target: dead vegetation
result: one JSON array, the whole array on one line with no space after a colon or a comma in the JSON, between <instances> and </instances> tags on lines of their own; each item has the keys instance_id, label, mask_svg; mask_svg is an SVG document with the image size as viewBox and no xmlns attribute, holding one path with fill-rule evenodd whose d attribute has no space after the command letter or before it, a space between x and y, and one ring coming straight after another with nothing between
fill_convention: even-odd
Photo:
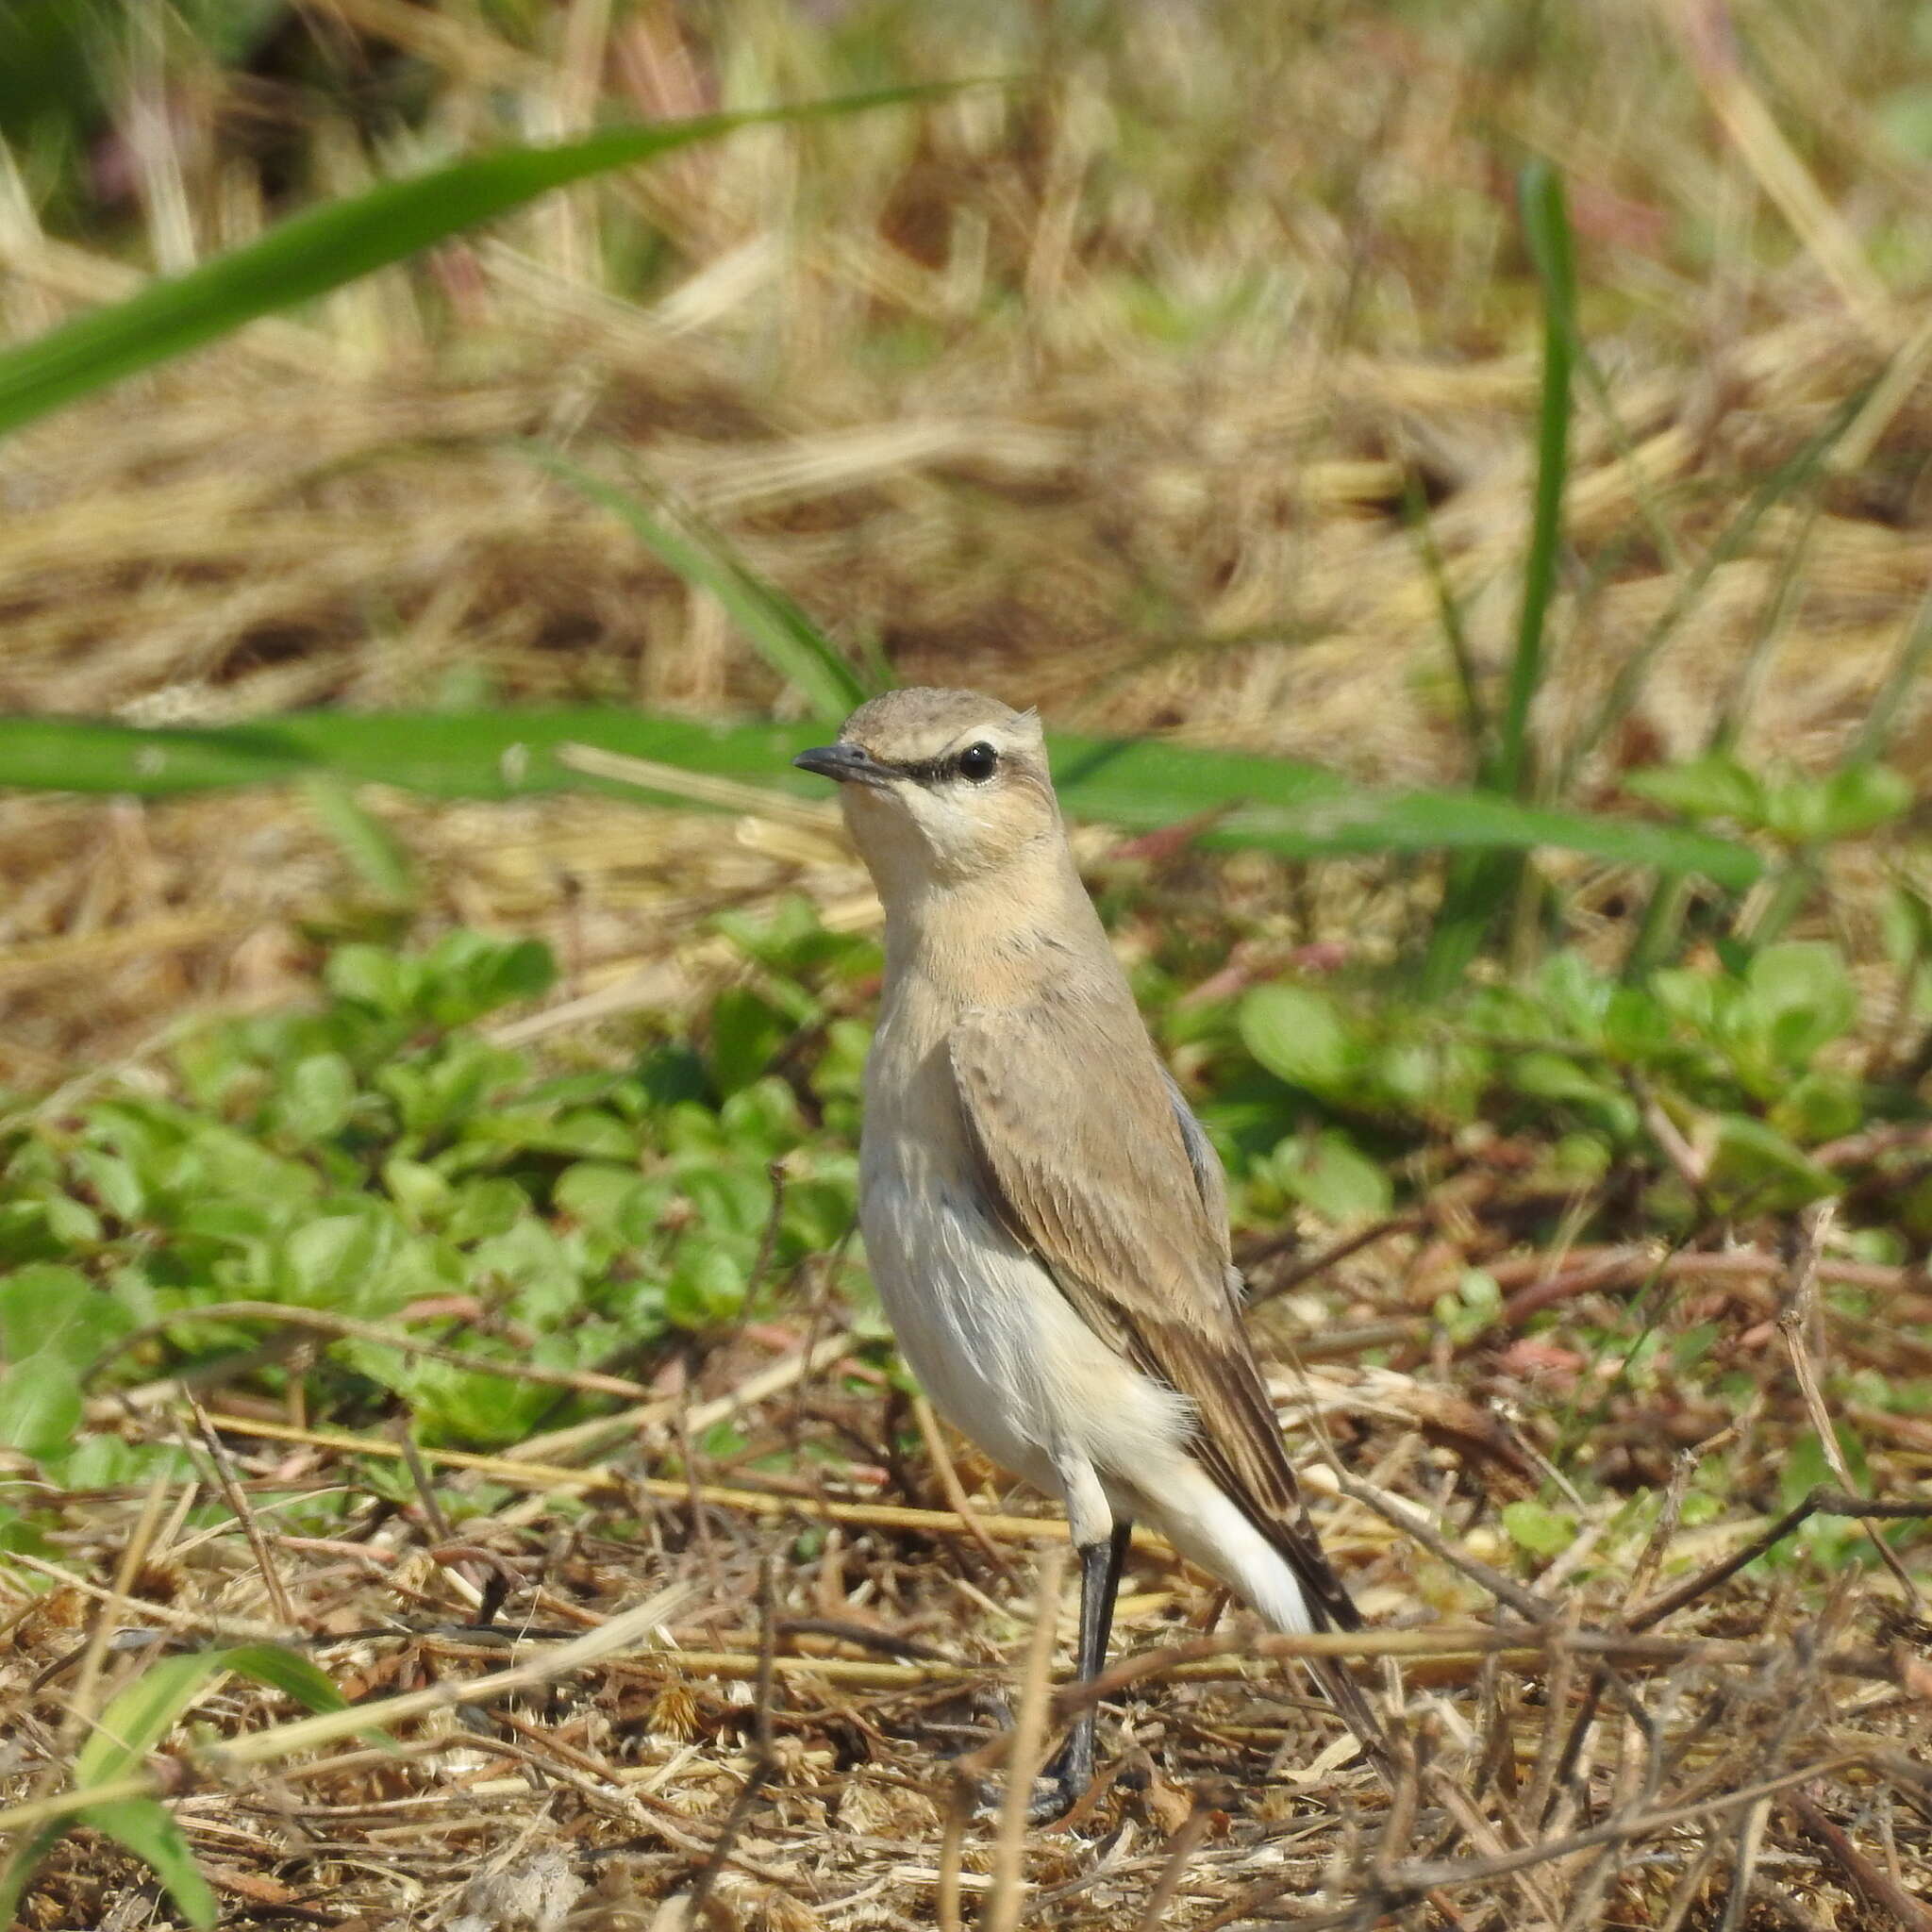
<instances>
[{"instance_id":1,"label":"dead vegetation","mask_svg":"<svg viewBox=\"0 0 1932 1932\"><path fill-rule=\"evenodd\" d=\"M1109 30L900 23L910 72L1044 71L1044 85L808 135L760 134L555 205L46 423L0 451L0 703L152 722L233 721L290 708L609 699L710 714L785 703L715 607L503 445L534 435L676 493L854 649L876 642L899 676L982 684L1071 726L1149 729L1308 756L1387 784L1465 775L1437 581L1404 509L1421 500L1482 675L1505 661L1528 510L1533 317L1499 153L1545 153L1571 179L1600 386L1580 388L1558 647L1537 723L1599 801L1624 767L1693 751L1729 712L1754 757L1816 763L1854 734L1928 582L1925 164L1881 131L1872 103L1911 80L1893 8L1861 4L1739 8L1751 61L1726 53L1724 9L1609 7L1525 28L1488 8L1454 32L1349 6L1316 28L1263 8L1124 8ZM1292 1253L1262 1264L1257 1328L1336 1443L1323 1530L1374 1626L1345 1647L1385 1695L1403 1759L1393 1790L1346 1757L1286 1656L1151 1542L1133 1561L1102 1733L1109 1778L1070 1827L1013 1840L958 1809L945 1753L997 1751L1046 1694L1027 1651L1041 1552L1061 1534L909 1417L843 1335L787 1324L710 1352L608 1424L499 1457L421 1453L254 1398L204 1390L221 1463L169 1386L96 1404L103 1435L184 1443L199 1473L181 1490L68 1493L55 1554L0 1558L0 1732L8 1825L59 1806L76 1736L163 1649L273 1634L317 1657L402 1747L318 1731L256 1685L219 1685L153 1766L233 1924L501 1928L1368 1925L1821 1932L1932 1926L1932 1793L1923 1747L1932 1645L1911 1581L1726 1567L1785 1515L1784 1456L1812 1418L1821 1335L1774 1227L1725 1252L1523 1251L1496 1183L1387 1227L1316 1275ZM129 1058L197 1012L300 997L329 937L370 922L340 846L300 796L255 793L150 804L15 796L0 802L0 1075L41 1091ZM732 966L702 921L803 887L847 924L869 917L859 883L821 817L697 818L588 801L445 807L374 796L418 864L416 923L545 933L577 996L684 1012ZM597 107L671 114L829 85L823 25L768 8L681 25L667 7L559 8L555 47L514 45L468 10L331 0L327 31L431 73L438 104L401 158L499 117L562 132ZM1516 1327L1539 1307L1622 1310L1669 1271L1757 1388L1740 1421L1681 1381L1649 1400L1608 1379L1595 1448L1613 1487L1538 1571L1494 1524L1551 1474L1544 1418L1580 1372ZM223 140L218 95L187 93L178 152L144 155L147 254L176 264L270 216ZM16 336L128 284L108 246L44 232L16 181L0 178L0 317ZM34 1928L165 1923L149 1874L84 1829L51 1855L23 1912ZM1819 1241L1810 1261L1885 1294L1891 1320L1827 1337L1862 1373L1923 1375L1926 1278ZM1411 887L1352 865L1299 900L1298 940L1400 931ZM1932 1424L1866 1406L1864 1496L1924 1496ZM1839 413L1832 453L1714 569L1701 566L1740 502ZM1488 1266L1507 1297L1490 1329L1451 1348L1429 1311L1467 1266ZM1675 603L1685 611L1616 728L1586 741L1593 709ZM333 1485L358 1498L340 1536L280 1533L277 1509ZM838 1476L754 1467L814 1436L870 1448ZM1718 1517L1680 1513L1692 1460L1724 1454L1739 1484ZM364 178L369 154L327 125L308 127L336 189ZM1904 708L1896 761L1928 775L1922 692ZM669 231L668 266L619 268L646 222ZM227 1496L237 1519L190 1529L197 1504Z\"/></svg>"},{"instance_id":2,"label":"dead vegetation","mask_svg":"<svg viewBox=\"0 0 1932 1932\"><path fill-rule=\"evenodd\" d=\"M1919 454L1932 431L1927 335L1870 257L1928 258L1922 167L1867 109L1912 85L1884 6L1750 10L1751 67L1637 5L1574 16L1541 49L1497 7L1445 33L1346 8L1321 32L1241 9L1124 8L1108 25L897 19L881 42L906 74L1045 71L1045 83L804 132L756 131L605 189L575 191L409 270L392 270L11 439L0 459L0 703L152 722L233 721L316 704L391 708L596 698L714 715L783 701L710 598L674 580L623 528L505 448L536 436L689 503L842 641L881 649L901 677L975 682L1075 727L1148 729L1316 758L1383 784L1467 775L1441 594L1454 594L1479 676L1506 659L1528 514L1535 313L1511 202L1508 157L1545 154L1572 183L1592 378L1578 383L1566 576L1538 725L1547 746L1578 750L1580 798L1607 798L1621 768L1690 753L1729 715L1750 754L1817 762L1857 730L1932 568ZM297 801L258 794L136 808L14 798L0 808L0 861L18 888L0 917L11 1077L28 1084L144 1038L155 1013L301 980L281 936L341 891L343 860ZM807 92L838 80L823 28L772 9L713 22L642 7L535 59L462 13L358 3L315 11L352 73L420 72L436 103L397 158L493 127L580 125L602 90L610 111L670 113ZM785 884L783 866L753 867L614 808L405 810L437 913L550 930L618 900L640 854L675 853L657 951L689 905ZM265 90L349 188L370 164L300 92L204 74L175 107L208 123L150 166L151 250L175 262L257 230L272 214L248 166L224 166L223 87ZM17 335L125 285L128 270L81 242L45 234L19 183L0 194L0 314ZM1715 554L1744 502L1845 412L1820 469ZM1674 608L1627 717L1593 736L1598 703ZM636 952L637 922L587 946L591 961ZM1428 502L1441 582L1408 513ZM1905 729L1894 756L1923 774L1923 732ZM664 231L651 274L628 265Z\"/></svg>"},{"instance_id":3,"label":"dead vegetation","mask_svg":"<svg viewBox=\"0 0 1932 1932\"><path fill-rule=\"evenodd\" d=\"M60 1807L62 1740L165 1650L272 1637L310 1650L353 1700L349 1712L291 1722L255 1686L217 1687L137 1784L168 1792L231 1924L499 1927L1251 1924L1924 1926L1932 1864L1932 1791L1921 1749L1932 1640L1900 1601L1844 1583L1818 1600L1794 1573L1740 1581L1737 1568L1815 1511L1893 1513L1823 1489L1774 1523L1740 1507L1690 1524L1681 1515L1694 1460L1726 1446L1769 1476L1801 1422L1774 1362L1805 1347L1800 1282L1773 1264L1726 1287L1773 1314L1761 1400L1723 1443L1685 1448L1646 1532L1619 1497L1583 1510L1575 1541L1528 1580L1487 1506L1535 1489L1546 1433L1535 1416L1533 1351L1500 1332L1443 1369L1324 1366L1278 1384L1289 1409L1318 1417L1356 1475L1311 1468L1328 1542L1373 1622L1359 1637L1267 1639L1150 1539L1134 1557L1104 1705L1105 1776L1074 1818L1004 1854L994 1821L972 1814L965 1773L999 1770L1013 1713L1045 1722L1048 1656L1026 1640L1039 1602L1071 1641L1058 1524L1008 1514L969 1459L957 1512L930 1458L851 1465L837 1478L758 1473L801 1432L888 1446L907 1440L845 1334L773 1333L710 1356L695 1387L497 1457L418 1450L227 1403L204 1435L163 1389L101 1403L97 1427L184 1445L201 1474L183 1488L68 1495L58 1562L18 1554L4 1641L12 1827ZM25 1907L29 1926L146 1924L155 1896L142 1873L82 1830L52 1855ZM1357 1657L1381 1691L1399 1761L1392 1791L1363 1765L1287 1659L1316 1647ZM1330 1300L1386 1322L1426 1296L1441 1235L1393 1234ZM291 1536L275 1520L294 1500L338 1483L365 1498L335 1536ZM1872 1487L1905 1492L1932 1451L1907 1428L1872 1446ZM660 1474L684 1443L730 1417L737 1451ZM239 1514L208 1530L183 1529L198 1497L225 1496Z\"/></svg>"}]
</instances>

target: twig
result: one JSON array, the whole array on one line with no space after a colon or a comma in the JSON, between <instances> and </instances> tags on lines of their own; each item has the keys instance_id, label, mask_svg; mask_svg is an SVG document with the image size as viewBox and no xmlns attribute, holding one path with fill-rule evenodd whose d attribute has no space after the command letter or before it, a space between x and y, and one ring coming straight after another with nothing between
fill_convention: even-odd
<instances>
[{"instance_id":1,"label":"twig","mask_svg":"<svg viewBox=\"0 0 1932 1932\"><path fill-rule=\"evenodd\" d=\"M633 1477L601 1465L581 1468L515 1460L508 1457L425 1447L420 1451L427 1463L474 1471L507 1484L574 1494L602 1490L643 1494L688 1504L694 1493L707 1506L758 1515L801 1515L824 1521L937 1536L971 1534L966 1523L954 1512L927 1510L894 1505L841 1503L808 1496L774 1494L712 1485L692 1486L675 1479ZM257 1418L221 1415L217 1424L225 1433L299 1443L350 1455L397 1460L400 1447L386 1440L313 1430ZM990 1537L1012 1542L1064 1542L1067 1531L1061 1519L981 1514L976 1523ZM1152 1533L1137 1529L1134 1547L1155 1553L1168 1553L1169 1545Z\"/></svg>"},{"instance_id":2,"label":"twig","mask_svg":"<svg viewBox=\"0 0 1932 1932\"><path fill-rule=\"evenodd\" d=\"M824 1617L780 1617L775 1627L781 1637L808 1635L827 1637L902 1660L939 1662L950 1661L941 1650L918 1641L846 1620Z\"/></svg>"},{"instance_id":3,"label":"twig","mask_svg":"<svg viewBox=\"0 0 1932 1932\"><path fill-rule=\"evenodd\" d=\"M408 1417L403 1417L396 1424L395 1439L423 1508L425 1524L437 1543L445 1544L454 1541L453 1531L437 1495L432 1478L410 1431Z\"/></svg>"},{"instance_id":4,"label":"twig","mask_svg":"<svg viewBox=\"0 0 1932 1932\"><path fill-rule=\"evenodd\" d=\"M1197 1801L1185 1821L1170 1840L1166 1859L1146 1902L1139 1924L1139 1932L1158 1932L1167 1922L1167 1911L1178 1890L1189 1863L1213 1823L1213 1812Z\"/></svg>"},{"instance_id":5,"label":"twig","mask_svg":"<svg viewBox=\"0 0 1932 1932\"><path fill-rule=\"evenodd\" d=\"M694 1925L704 1923L704 1907L762 1789L777 1768L773 1738L776 1608L775 1576L773 1559L767 1555L760 1563L759 1591L761 1634L755 1702L755 1747L752 1765L709 1853L691 1886L686 1922Z\"/></svg>"},{"instance_id":6,"label":"twig","mask_svg":"<svg viewBox=\"0 0 1932 1932\"><path fill-rule=\"evenodd\" d=\"M768 1161L767 1174L772 1189L772 1198L752 1266L746 1277L742 1305L750 1308L770 1270L782 1220L788 1172L783 1156ZM697 1907L694 1902L692 1911L695 1917Z\"/></svg>"},{"instance_id":7,"label":"twig","mask_svg":"<svg viewBox=\"0 0 1932 1932\"><path fill-rule=\"evenodd\" d=\"M369 1341L410 1355L457 1366L471 1372L585 1393L608 1395L638 1402L653 1392L641 1383L591 1371L555 1369L522 1360L496 1359L418 1340L404 1330L317 1309L250 1300L239 1300L198 1307L192 1311L193 1321L258 1321L327 1335L336 1339ZM121 1355L182 1324L184 1315L141 1326L112 1345L91 1365L86 1379L93 1378Z\"/></svg>"},{"instance_id":8,"label":"twig","mask_svg":"<svg viewBox=\"0 0 1932 1932\"><path fill-rule=\"evenodd\" d=\"M1290 1291L1393 1234L1417 1232L1428 1226L1428 1217L1419 1211L1387 1217L1334 1242L1311 1257L1297 1262L1277 1276L1250 1287L1249 1305L1251 1308ZM1244 1274L1270 1260L1282 1243L1273 1241L1247 1255L1241 1263Z\"/></svg>"},{"instance_id":9,"label":"twig","mask_svg":"<svg viewBox=\"0 0 1932 1932\"><path fill-rule=\"evenodd\" d=\"M218 1637L230 1641L286 1641L294 1634L290 1627L254 1619L244 1619L213 1612L188 1610L157 1601L142 1600L138 1607L142 1620L190 1633ZM126 1602L113 1591L29 1552L17 1550L7 1552L7 1565L31 1571L103 1603L113 1605Z\"/></svg>"},{"instance_id":10,"label":"twig","mask_svg":"<svg viewBox=\"0 0 1932 1932\"><path fill-rule=\"evenodd\" d=\"M112 1612L130 1607L130 1592L152 1547L159 1524L161 1505L172 1483L165 1473L154 1478L133 1529L118 1561L110 1591L107 1592L102 1614L95 1617L69 1700L69 1710L63 1733L70 1737L90 1720L94 1703L94 1690L113 1626Z\"/></svg>"},{"instance_id":11,"label":"twig","mask_svg":"<svg viewBox=\"0 0 1932 1932\"><path fill-rule=\"evenodd\" d=\"M1932 1519L1932 1502L1860 1498L1825 1486L1817 1486L1798 1503L1733 1553L1631 1615L1626 1627L1633 1632L1646 1631L1725 1581L1782 1541L1813 1514L1899 1520Z\"/></svg>"},{"instance_id":12,"label":"twig","mask_svg":"<svg viewBox=\"0 0 1932 1932\"><path fill-rule=\"evenodd\" d=\"M1778 1326L1808 1415L1830 1471L1847 1493L1857 1487L1823 1394L1807 1337L1820 1326L1817 1284L1821 1251L1835 1216L1836 1203L1826 1200L1806 1213L1778 1317ZM1873 1520L1862 1516L1859 1524L1883 1562L1901 1586L1915 1613L1924 1608L1921 1593Z\"/></svg>"},{"instance_id":13,"label":"twig","mask_svg":"<svg viewBox=\"0 0 1932 1932\"><path fill-rule=\"evenodd\" d=\"M1419 1861L1380 1874L1379 1896L1387 1906L1422 1898L1435 1889L1487 1883L1513 1873L1741 1809L1804 1783L1862 1764L1864 1754L1847 1754L1705 1800L1606 1822L1573 1834L1544 1839L1534 1844L1479 1859ZM1250 1915L1281 1894L1281 1881L1273 1882L1236 1900L1197 1928L1197 1932L1213 1932ZM1359 1922L1360 1900L1340 1909L1295 1920L1297 1932L1333 1932ZM1910 1922L1913 1932L1932 1932L1932 1926Z\"/></svg>"},{"instance_id":14,"label":"twig","mask_svg":"<svg viewBox=\"0 0 1932 1932\"><path fill-rule=\"evenodd\" d=\"M1052 1661L1057 1637L1067 1546L1053 1545L1042 1556L1035 1602L1035 1623L1028 1647L1022 1693L1008 1757L1006 1780L994 1848L991 1889L978 1919L981 1932L1014 1932L1024 1896L1023 1856L1034 1778L1044 1757Z\"/></svg>"},{"instance_id":15,"label":"twig","mask_svg":"<svg viewBox=\"0 0 1932 1932\"><path fill-rule=\"evenodd\" d=\"M964 1834L974 1805L974 1792L971 1779L957 1775L952 1780L945 1809L935 1905L939 1932L964 1932L960 1901Z\"/></svg>"},{"instance_id":16,"label":"twig","mask_svg":"<svg viewBox=\"0 0 1932 1932\"><path fill-rule=\"evenodd\" d=\"M1555 1608L1533 1591L1454 1545L1434 1529L1418 1509L1337 1465L1334 1472L1341 1491L1389 1522L1533 1624L1542 1624L1553 1616Z\"/></svg>"},{"instance_id":17,"label":"twig","mask_svg":"<svg viewBox=\"0 0 1932 1932\"><path fill-rule=\"evenodd\" d=\"M173 1762L167 1773L152 1770L0 1810L0 1832L17 1832L101 1804L175 1792L204 1774L223 1775L234 1768L271 1763L355 1734L378 1729L456 1706L484 1704L549 1683L644 1639L690 1598L690 1587L679 1582L658 1592L647 1601L565 1643L543 1648L521 1663L489 1676L466 1682L447 1680L419 1690L231 1738Z\"/></svg>"},{"instance_id":18,"label":"twig","mask_svg":"<svg viewBox=\"0 0 1932 1932\"><path fill-rule=\"evenodd\" d=\"M1575 1671L1579 1608L1573 1605L1564 1622L1568 1641L1557 1646L1544 1693L1545 1713L1524 1815L1540 1822L1547 1820L1558 1780L1574 1753L1580 1725L1594 1715L1596 1695L1587 1698L1587 1710L1559 1740L1559 1730L1568 1712Z\"/></svg>"},{"instance_id":19,"label":"twig","mask_svg":"<svg viewBox=\"0 0 1932 1932\"><path fill-rule=\"evenodd\" d=\"M831 1365L852 1347L851 1333L842 1329L751 1374L723 1395L690 1408L690 1425L700 1433ZM680 1405L674 1399L658 1396L647 1402L563 1429L530 1437L502 1452L509 1461L543 1461L598 1448L642 1433L674 1418Z\"/></svg>"},{"instance_id":20,"label":"twig","mask_svg":"<svg viewBox=\"0 0 1932 1932\"><path fill-rule=\"evenodd\" d=\"M1854 1845L1847 1835L1805 1790L1795 1790L1786 1791L1782 1801L1807 1837L1819 1845L1859 1891L1874 1905L1891 1913L1910 1932L1932 1932L1932 1910L1908 1893Z\"/></svg>"},{"instance_id":21,"label":"twig","mask_svg":"<svg viewBox=\"0 0 1932 1932\"><path fill-rule=\"evenodd\" d=\"M945 1499L965 1524L971 1536L1003 1579L1010 1583L1013 1574L1010 1564L991 1537L985 1532L967 1496L950 1455L937 1417L924 1394L915 1391L911 1397L912 1411Z\"/></svg>"},{"instance_id":22,"label":"twig","mask_svg":"<svg viewBox=\"0 0 1932 1932\"><path fill-rule=\"evenodd\" d=\"M257 1563L275 1616L284 1628L294 1629L301 1624L249 1502L240 1484L234 1465L200 1404L191 1394L186 1400L214 1467L216 1478L225 1499L241 1526Z\"/></svg>"}]
</instances>

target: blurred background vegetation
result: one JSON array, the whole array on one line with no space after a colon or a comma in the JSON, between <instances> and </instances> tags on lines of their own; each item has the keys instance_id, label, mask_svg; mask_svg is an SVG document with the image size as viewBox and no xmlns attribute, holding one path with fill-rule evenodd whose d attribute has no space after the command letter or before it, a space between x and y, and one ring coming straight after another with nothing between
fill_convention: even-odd
<instances>
[{"instance_id":1,"label":"blurred background vegetation","mask_svg":"<svg viewBox=\"0 0 1932 1932\"><path fill-rule=\"evenodd\" d=\"M1431 1467L1507 1561L1612 1578L1651 1537L1676 1451L1716 1437L1662 1534L1735 1541L1827 1475L1907 1491L1932 1464L1931 860L1924 842L1932 564L1932 8L1885 0L1464 5L586 0L15 0L0 42L0 1071L8 1161L0 1208L0 1435L44 1491L0 1515L9 1548L112 1567L99 1503L192 1466L158 1418L180 1374L233 1416L373 1430L402 1414L429 1444L606 1447L586 1420L689 1379L722 1389L836 1307L854 1325L841 1440L745 1422L668 1450L741 1479L933 1482L849 1251L858 1076L876 982L875 908L827 806L783 761L884 680L973 684L1047 716L1087 870L1168 1055L1225 1155L1263 1341L1308 1336L1360 1378L1335 1396L1336 1427L1429 1434ZM1355 1554L1371 1612L1464 1607L1466 1586L1388 1538ZM1843 1426L1824 1437L1774 1324L1804 1254L1830 1324L1818 1370ZM1795 1547L1806 1578L1882 1559L1856 1524L1815 1519ZM360 1504L352 1490L290 1503L323 1536ZM459 1508L486 1519L513 1492L473 1483ZM810 119L689 125L817 103ZM1503 1416L1511 1447L1464 1455Z\"/></svg>"},{"instance_id":2,"label":"blurred background vegetation","mask_svg":"<svg viewBox=\"0 0 1932 1932\"><path fill-rule=\"evenodd\" d=\"M319 708L448 717L447 727L331 741L357 783L460 741L457 718L563 704L714 721L836 710L837 679L801 683L670 538L683 535L783 593L861 684L941 677L1041 705L1055 725L1288 755L1374 787L1493 783L1545 805L1630 811L1627 773L1719 750L1822 775L1885 752L1914 785L1925 770L1904 653L1925 581L1924 361L1932 36L1914 8L1005 7L262 4L123 8L41 1L1 23L3 322L15 341L199 264L218 327L278 291L224 287L222 267L279 223L504 145L915 83L1011 76L941 100L738 132L534 201L16 429L0 447L0 700L8 711L214 728ZM44 796L6 806L8 1074L31 1086L145 1037L158 1012L308 979L300 926L357 884L333 811L310 789L128 808ZM360 794L415 856L418 905L548 936L582 988L662 958L707 907L797 883L807 857L768 821L722 846L715 826L553 800L494 810ZM0 747L0 777L165 790L156 752L108 756L13 723ZM1556 320L1517 184L1538 163L1568 204L1572 270ZM546 788L570 774L504 763L518 728L501 721L444 790ZM1571 924L1624 907L1629 881L1557 865ZM1552 334L1569 354L1555 468L1538 394ZM1409 870L1360 939L1387 952L1426 878ZM1567 488L1562 530L1538 513L1538 468ZM1875 900L1865 894L1854 939L1875 958ZM1378 866L1309 890L1380 889Z\"/></svg>"}]
</instances>

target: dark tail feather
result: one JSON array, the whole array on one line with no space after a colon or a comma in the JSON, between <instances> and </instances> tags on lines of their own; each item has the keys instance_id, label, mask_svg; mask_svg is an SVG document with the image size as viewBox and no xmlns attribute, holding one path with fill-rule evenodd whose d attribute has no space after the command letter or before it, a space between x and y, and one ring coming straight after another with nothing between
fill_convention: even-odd
<instances>
[{"instance_id":1,"label":"dark tail feather","mask_svg":"<svg viewBox=\"0 0 1932 1932\"><path fill-rule=\"evenodd\" d=\"M1393 1760L1383 1726L1373 1710L1364 1692L1341 1659L1331 1657L1306 1658L1310 1674L1356 1737L1367 1757L1386 1781L1393 1782Z\"/></svg>"},{"instance_id":2,"label":"dark tail feather","mask_svg":"<svg viewBox=\"0 0 1932 1932\"><path fill-rule=\"evenodd\" d=\"M1393 1783L1393 1760L1383 1725L1369 1704L1367 1696L1342 1658L1311 1657L1305 1660L1312 1678L1360 1743L1364 1754L1387 1782ZM1312 1525L1307 1525L1302 1537L1277 1544L1302 1581L1304 1598L1317 1630L1359 1630L1364 1624L1344 1586L1324 1558L1320 1557ZM1307 1574L1307 1552L1316 1550L1321 1572L1317 1577Z\"/></svg>"}]
</instances>

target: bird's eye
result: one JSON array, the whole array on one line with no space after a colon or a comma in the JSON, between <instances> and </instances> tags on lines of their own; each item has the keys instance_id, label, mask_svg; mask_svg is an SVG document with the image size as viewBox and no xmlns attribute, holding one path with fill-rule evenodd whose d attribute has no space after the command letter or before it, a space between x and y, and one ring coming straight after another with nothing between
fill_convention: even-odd
<instances>
[{"instance_id":1,"label":"bird's eye","mask_svg":"<svg viewBox=\"0 0 1932 1932\"><path fill-rule=\"evenodd\" d=\"M957 766L959 774L969 781L977 784L983 784L992 776L998 766L999 755L993 746L983 741L973 743L958 756Z\"/></svg>"}]
</instances>

